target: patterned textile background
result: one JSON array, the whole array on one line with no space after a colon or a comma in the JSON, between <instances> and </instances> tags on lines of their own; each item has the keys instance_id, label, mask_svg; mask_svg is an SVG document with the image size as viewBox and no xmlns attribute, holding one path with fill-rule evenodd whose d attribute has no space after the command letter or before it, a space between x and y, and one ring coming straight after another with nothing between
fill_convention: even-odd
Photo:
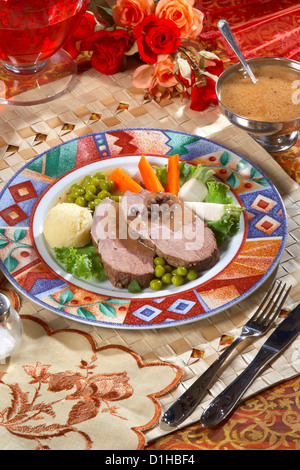
<instances>
[{"instance_id":1,"label":"patterned textile background","mask_svg":"<svg viewBox=\"0 0 300 470\"><path fill-rule=\"evenodd\" d=\"M228 21L240 47L247 59L260 56L278 56L300 61L300 2L293 0L196 0L197 7L205 13L205 21L203 30L200 36L204 47L217 53L226 64L237 62L237 58L230 47L221 35L217 27L218 20L224 17ZM300 183L300 138L297 144L290 149L283 152L274 153L273 157L294 180Z\"/></svg>"},{"instance_id":2,"label":"patterned textile background","mask_svg":"<svg viewBox=\"0 0 300 470\"><path fill-rule=\"evenodd\" d=\"M199 423L186 427L174 434L162 437L147 447L146 450L255 450L300 450L300 405L299 400L300 378L297 377L263 392L247 400L235 411L231 414L226 423L211 429L207 428L203 430Z\"/></svg>"}]
</instances>

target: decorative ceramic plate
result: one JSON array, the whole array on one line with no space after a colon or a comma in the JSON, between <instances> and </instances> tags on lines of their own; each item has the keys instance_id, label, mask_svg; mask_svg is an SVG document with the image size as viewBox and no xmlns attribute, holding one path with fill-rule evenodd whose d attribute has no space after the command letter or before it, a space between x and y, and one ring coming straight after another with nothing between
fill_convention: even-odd
<instances>
[{"instance_id":1,"label":"decorative ceramic plate","mask_svg":"<svg viewBox=\"0 0 300 470\"><path fill-rule=\"evenodd\" d=\"M92 134L62 144L35 158L28 163L9 181L0 194L0 265L5 275L16 288L37 304L69 319L100 326L116 328L148 328L167 327L197 320L217 313L242 300L260 286L276 267L285 244L287 229L284 205L277 190L263 173L244 157L216 143L194 135L166 130L144 129L123 129ZM109 281L101 282L85 281L67 274L59 264L45 242L42 233L43 221L47 212L64 190L87 174L120 166L133 175L137 174L137 164L141 155L145 155L150 162L159 165L166 164L169 156L178 153L181 159L209 167L215 171L215 175L228 185L235 202L245 207L238 233L221 247L221 260L211 269L201 274L196 280L178 287L166 288L157 292L147 288L140 294L131 294L125 289L114 288Z\"/></svg>"}]
</instances>

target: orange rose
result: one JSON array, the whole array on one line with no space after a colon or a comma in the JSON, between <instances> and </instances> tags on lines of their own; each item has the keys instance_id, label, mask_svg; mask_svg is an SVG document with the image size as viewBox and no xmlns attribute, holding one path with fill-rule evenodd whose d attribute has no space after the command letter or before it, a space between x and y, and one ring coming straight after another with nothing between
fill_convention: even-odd
<instances>
[{"instance_id":1,"label":"orange rose","mask_svg":"<svg viewBox=\"0 0 300 470\"><path fill-rule=\"evenodd\" d=\"M166 87L169 87L174 86L178 83L173 73L173 69L175 65L175 61L172 56L168 55L163 61L157 63L155 67L155 73L156 79L159 85Z\"/></svg>"},{"instance_id":2,"label":"orange rose","mask_svg":"<svg viewBox=\"0 0 300 470\"><path fill-rule=\"evenodd\" d=\"M203 20L204 16L202 12L194 8L193 9L194 0L161 0L157 3L155 14L160 18L170 19L176 24L180 31L180 38L193 38L198 36L202 30L203 26Z\"/></svg>"},{"instance_id":3,"label":"orange rose","mask_svg":"<svg viewBox=\"0 0 300 470\"><path fill-rule=\"evenodd\" d=\"M168 55L158 55L158 62L154 65L147 64L139 67L134 71L132 78L132 84L137 88L148 89L151 96L161 97L163 92L164 93L169 91L167 89L165 92L158 86L168 89L172 90L174 86L178 83L173 73L173 69L175 64L175 61L172 56Z\"/></svg>"},{"instance_id":4,"label":"orange rose","mask_svg":"<svg viewBox=\"0 0 300 470\"><path fill-rule=\"evenodd\" d=\"M144 17L149 15L154 12L155 8L154 0L117 0L116 6L113 11L113 19L116 25L130 29L132 29L142 21Z\"/></svg>"}]
</instances>

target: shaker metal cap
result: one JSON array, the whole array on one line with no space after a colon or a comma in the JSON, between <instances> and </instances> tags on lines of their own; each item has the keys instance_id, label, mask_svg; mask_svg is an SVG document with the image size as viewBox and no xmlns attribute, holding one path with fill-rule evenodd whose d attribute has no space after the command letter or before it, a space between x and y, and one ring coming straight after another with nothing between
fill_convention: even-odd
<instances>
[{"instance_id":1,"label":"shaker metal cap","mask_svg":"<svg viewBox=\"0 0 300 470\"><path fill-rule=\"evenodd\" d=\"M8 298L4 295L1 292L0 295L0 322L1 322L7 319L10 313L10 302Z\"/></svg>"}]
</instances>

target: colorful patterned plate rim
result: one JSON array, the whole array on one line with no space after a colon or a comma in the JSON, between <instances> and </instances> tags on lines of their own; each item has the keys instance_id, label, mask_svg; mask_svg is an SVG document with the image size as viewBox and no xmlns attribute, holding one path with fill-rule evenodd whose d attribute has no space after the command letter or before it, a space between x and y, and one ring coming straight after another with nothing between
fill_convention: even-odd
<instances>
[{"instance_id":1,"label":"colorful patterned plate rim","mask_svg":"<svg viewBox=\"0 0 300 470\"><path fill-rule=\"evenodd\" d=\"M69 319L97 326L132 329L168 327L194 321L214 315L242 300L259 287L269 276L276 267L285 245L287 234L287 225L284 205L278 191L258 167L241 155L217 143L192 134L162 129L143 129L137 128L112 130L88 135L65 142L32 159L13 176L0 193L0 265L6 277L18 290L37 304ZM212 167L216 175L228 185L236 203L246 206L239 232L221 248L221 260L213 269L198 277L197 281L156 292L147 289L140 295L129 294L127 290L116 289L107 281L103 283L87 282L71 277L61 268L44 242L42 234L43 220L47 211L64 189L87 174L121 165L132 174L137 173L137 162L142 154L155 164L165 164L169 156L176 153L184 160Z\"/></svg>"}]
</instances>

